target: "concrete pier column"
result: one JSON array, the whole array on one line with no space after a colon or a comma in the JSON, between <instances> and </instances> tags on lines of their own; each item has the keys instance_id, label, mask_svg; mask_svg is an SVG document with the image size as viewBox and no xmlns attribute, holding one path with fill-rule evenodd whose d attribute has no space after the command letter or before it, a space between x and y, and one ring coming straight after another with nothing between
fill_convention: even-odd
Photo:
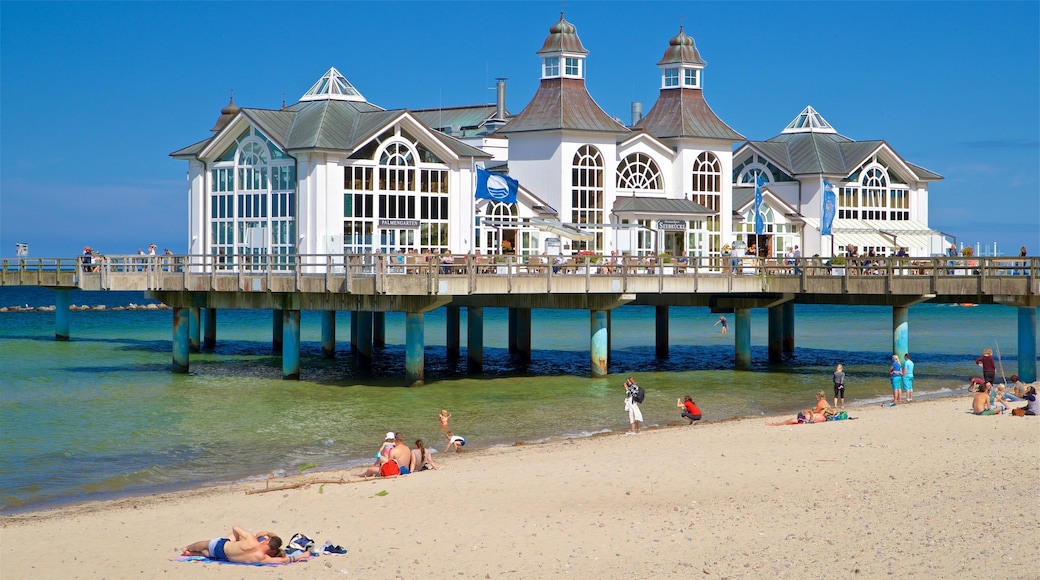
<instances>
[{"instance_id":1,"label":"concrete pier column","mask_svg":"<svg viewBox=\"0 0 1040 580\"><path fill-rule=\"evenodd\" d=\"M350 352L356 356L358 340L358 323L359 311L350 311Z\"/></svg>"},{"instance_id":2,"label":"concrete pier column","mask_svg":"<svg viewBox=\"0 0 1040 580\"><path fill-rule=\"evenodd\" d=\"M751 308L736 308L734 329L736 333L735 344L735 370L751 370Z\"/></svg>"},{"instance_id":3,"label":"concrete pier column","mask_svg":"<svg viewBox=\"0 0 1040 580\"><path fill-rule=\"evenodd\" d=\"M525 360L529 360L531 353L531 316L532 312L530 308L518 308L516 316L515 348L518 355Z\"/></svg>"},{"instance_id":4,"label":"concrete pier column","mask_svg":"<svg viewBox=\"0 0 1040 580\"><path fill-rule=\"evenodd\" d=\"M667 359L669 355L669 310L668 306L656 306L655 310L656 318L656 338L655 342L656 346L656 357L660 359Z\"/></svg>"},{"instance_id":5,"label":"concrete pier column","mask_svg":"<svg viewBox=\"0 0 1040 580\"><path fill-rule=\"evenodd\" d=\"M508 354L514 354L517 352L517 322L518 308L509 307L508 310L508 327L507 334Z\"/></svg>"},{"instance_id":6,"label":"concrete pier column","mask_svg":"<svg viewBox=\"0 0 1040 580\"><path fill-rule=\"evenodd\" d=\"M189 373L189 319L190 315L187 308L173 307L173 327L172 342L173 360L171 369L173 373Z\"/></svg>"},{"instance_id":7,"label":"concrete pier column","mask_svg":"<svg viewBox=\"0 0 1040 580\"><path fill-rule=\"evenodd\" d=\"M189 348L190 352L197 353L201 351L201 309L196 307L189 308Z\"/></svg>"},{"instance_id":8,"label":"concrete pier column","mask_svg":"<svg viewBox=\"0 0 1040 580\"><path fill-rule=\"evenodd\" d=\"M373 313L366 311L360 311L356 313L357 317L357 346L356 357L358 365L363 368L370 368L372 360L372 349Z\"/></svg>"},{"instance_id":9,"label":"concrete pier column","mask_svg":"<svg viewBox=\"0 0 1040 580\"><path fill-rule=\"evenodd\" d=\"M908 306L893 306L892 314L893 344L892 342L893 354L898 355L900 361L904 361L904 355L909 352L908 341Z\"/></svg>"},{"instance_id":10,"label":"concrete pier column","mask_svg":"<svg viewBox=\"0 0 1040 580\"><path fill-rule=\"evenodd\" d=\"M467 347L467 354L470 372L482 372L483 368L483 307L471 306L467 308L467 327L468 332Z\"/></svg>"},{"instance_id":11,"label":"concrete pier column","mask_svg":"<svg viewBox=\"0 0 1040 580\"><path fill-rule=\"evenodd\" d=\"M783 347L783 328L785 320L784 313L784 305L776 305L768 308L768 357L770 363L778 363L782 361Z\"/></svg>"},{"instance_id":12,"label":"concrete pier column","mask_svg":"<svg viewBox=\"0 0 1040 580\"><path fill-rule=\"evenodd\" d=\"M322 358L331 359L335 358L336 331L336 311L321 311L321 324Z\"/></svg>"},{"instance_id":13,"label":"concrete pier column","mask_svg":"<svg viewBox=\"0 0 1040 580\"><path fill-rule=\"evenodd\" d=\"M1037 381L1037 307L1018 307L1018 374L1021 382L1030 383Z\"/></svg>"},{"instance_id":14,"label":"concrete pier column","mask_svg":"<svg viewBox=\"0 0 1040 580\"><path fill-rule=\"evenodd\" d=\"M203 348L207 350L211 350L215 348L217 332L217 309L213 308L207 308L205 311L205 321L203 335Z\"/></svg>"},{"instance_id":15,"label":"concrete pier column","mask_svg":"<svg viewBox=\"0 0 1040 580\"><path fill-rule=\"evenodd\" d=\"M423 384L424 378L424 312L407 312L406 317L406 376L405 385L410 386L419 386Z\"/></svg>"},{"instance_id":16,"label":"concrete pier column","mask_svg":"<svg viewBox=\"0 0 1040 580\"><path fill-rule=\"evenodd\" d=\"M783 329L782 346L783 354L794 354L795 350L795 306L794 302L786 302L782 305L783 317Z\"/></svg>"},{"instance_id":17,"label":"concrete pier column","mask_svg":"<svg viewBox=\"0 0 1040 580\"><path fill-rule=\"evenodd\" d=\"M282 353L283 347L283 310L272 310L272 349L273 353L278 354Z\"/></svg>"},{"instance_id":18,"label":"concrete pier column","mask_svg":"<svg viewBox=\"0 0 1040 580\"><path fill-rule=\"evenodd\" d=\"M299 380L300 376L300 310L282 310L283 318L282 362L283 370L283 380Z\"/></svg>"},{"instance_id":19,"label":"concrete pier column","mask_svg":"<svg viewBox=\"0 0 1040 580\"><path fill-rule=\"evenodd\" d=\"M373 312L373 344L374 348L385 348L385 324L386 312Z\"/></svg>"},{"instance_id":20,"label":"concrete pier column","mask_svg":"<svg viewBox=\"0 0 1040 580\"><path fill-rule=\"evenodd\" d=\"M57 289L55 292L55 341L68 341L70 337L71 299L71 289Z\"/></svg>"},{"instance_id":21,"label":"concrete pier column","mask_svg":"<svg viewBox=\"0 0 1040 580\"><path fill-rule=\"evenodd\" d=\"M446 344L447 356L450 358L458 358L460 354L460 317L461 308L458 306L449 306L446 307Z\"/></svg>"},{"instance_id":22,"label":"concrete pier column","mask_svg":"<svg viewBox=\"0 0 1040 580\"><path fill-rule=\"evenodd\" d=\"M612 350L612 314L613 310L608 310L606 313L607 335L607 346L606 359L607 363L606 368L609 368L611 362Z\"/></svg>"},{"instance_id":23,"label":"concrete pier column","mask_svg":"<svg viewBox=\"0 0 1040 580\"><path fill-rule=\"evenodd\" d=\"M608 376L608 347L607 312L602 310L592 310L590 313L590 342L591 376L595 378Z\"/></svg>"}]
</instances>

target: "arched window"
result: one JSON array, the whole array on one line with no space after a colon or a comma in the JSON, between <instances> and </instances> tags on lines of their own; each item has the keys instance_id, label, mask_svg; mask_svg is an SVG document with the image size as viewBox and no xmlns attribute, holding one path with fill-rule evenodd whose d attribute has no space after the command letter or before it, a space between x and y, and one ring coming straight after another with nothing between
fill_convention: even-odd
<instances>
[{"instance_id":1,"label":"arched window","mask_svg":"<svg viewBox=\"0 0 1040 580\"><path fill-rule=\"evenodd\" d=\"M657 163L648 155L641 153L635 153L626 157L619 166L617 174L617 186L618 190L663 191L663 178Z\"/></svg>"},{"instance_id":2,"label":"arched window","mask_svg":"<svg viewBox=\"0 0 1040 580\"><path fill-rule=\"evenodd\" d=\"M571 222L578 224L597 224L604 223L604 163L602 154L592 145L584 145L577 150L572 161L571 194ZM600 250L603 246L603 235L601 227L590 227L589 230L595 232L595 238L590 241L576 241L572 249L581 250Z\"/></svg>"},{"instance_id":3,"label":"arched window","mask_svg":"<svg viewBox=\"0 0 1040 580\"><path fill-rule=\"evenodd\" d=\"M740 183L754 185L759 176L763 177L765 184L773 181L772 176L768 170L761 166L754 165L745 169L740 176Z\"/></svg>"},{"instance_id":4,"label":"arched window","mask_svg":"<svg viewBox=\"0 0 1040 580\"><path fill-rule=\"evenodd\" d=\"M883 168L876 166L869 168L865 171L861 180L862 190L862 213L863 219L874 220L887 219L888 215L886 208L888 194L887 190L888 178Z\"/></svg>"},{"instance_id":5,"label":"arched window","mask_svg":"<svg viewBox=\"0 0 1040 580\"><path fill-rule=\"evenodd\" d=\"M707 238L709 255L719 255L721 248L721 240L720 217L718 213L721 207L721 163L714 153L706 151L699 154L693 164L692 177L692 200L697 203L717 213L707 217L705 224L709 233Z\"/></svg>"}]
</instances>

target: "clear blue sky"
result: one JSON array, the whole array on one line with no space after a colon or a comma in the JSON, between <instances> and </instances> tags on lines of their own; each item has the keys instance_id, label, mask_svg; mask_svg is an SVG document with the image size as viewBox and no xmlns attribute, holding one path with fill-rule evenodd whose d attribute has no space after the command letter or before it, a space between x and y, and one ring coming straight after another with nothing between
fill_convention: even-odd
<instances>
[{"instance_id":1,"label":"clear blue sky","mask_svg":"<svg viewBox=\"0 0 1040 580\"><path fill-rule=\"evenodd\" d=\"M508 77L508 109L519 113L536 91L539 75L538 50L562 8L560 2L268 2L69 2L3 2L0 12L0 256L14 256L16 242L27 242L32 257L73 257L86 243L105 253L131 253L152 243L179 253L186 249L186 163L169 158L168 153L207 137L232 89L239 106L271 108L294 102L332 65L342 72L369 101L385 108L424 108L494 102L494 77ZM807 105L812 105L842 134L857 140L884 139L907 160L945 176L930 188L930 225L965 242L996 243L1003 254L1027 245L1031 255L1040 255L1040 2L584 2L571 0L564 8L588 52L587 84L591 94L607 112L629 122L631 101L641 101L648 112L659 92L658 61L682 22L708 64L704 79L706 100L724 121L751 140L764 140L777 134Z\"/></svg>"}]
</instances>

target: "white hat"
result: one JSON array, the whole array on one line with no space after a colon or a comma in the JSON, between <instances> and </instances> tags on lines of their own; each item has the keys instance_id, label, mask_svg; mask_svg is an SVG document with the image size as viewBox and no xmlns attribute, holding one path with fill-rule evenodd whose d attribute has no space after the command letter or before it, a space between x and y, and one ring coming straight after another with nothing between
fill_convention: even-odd
<instances>
[{"instance_id":1,"label":"white hat","mask_svg":"<svg viewBox=\"0 0 1040 580\"><path fill-rule=\"evenodd\" d=\"M387 440L396 439L396 436L394 432L387 432L385 439Z\"/></svg>"}]
</instances>

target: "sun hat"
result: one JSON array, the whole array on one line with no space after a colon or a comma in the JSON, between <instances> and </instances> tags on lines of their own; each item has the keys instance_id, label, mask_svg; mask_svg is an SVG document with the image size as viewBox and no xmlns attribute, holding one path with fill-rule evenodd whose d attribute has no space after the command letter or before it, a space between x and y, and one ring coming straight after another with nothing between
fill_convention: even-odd
<instances>
[{"instance_id":1,"label":"sun hat","mask_svg":"<svg viewBox=\"0 0 1040 580\"><path fill-rule=\"evenodd\" d=\"M389 440L394 439L396 439L395 433L393 432L387 432L385 439Z\"/></svg>"}]
</instances>

